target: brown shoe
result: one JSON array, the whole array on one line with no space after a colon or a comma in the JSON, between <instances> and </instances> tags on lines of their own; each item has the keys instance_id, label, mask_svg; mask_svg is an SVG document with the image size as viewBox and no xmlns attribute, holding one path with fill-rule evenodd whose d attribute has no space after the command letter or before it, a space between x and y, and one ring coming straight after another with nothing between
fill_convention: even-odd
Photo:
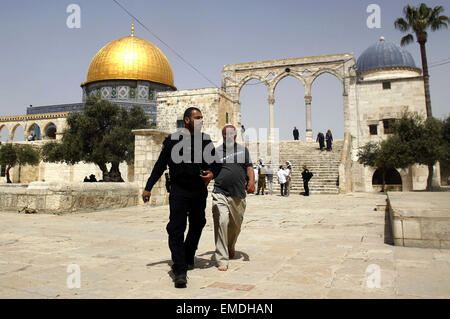
<instances>
[{"instance_id":1,"label":"brown shoe","mask_svg":"<svg viewBox=\"0 0 450 319\"><path fill-rule=\"evenodd\" d=\"M230 248L229 251L229 259L234 259L235 255L235 250L234 248Z\"/></svg>"}]
</instances>

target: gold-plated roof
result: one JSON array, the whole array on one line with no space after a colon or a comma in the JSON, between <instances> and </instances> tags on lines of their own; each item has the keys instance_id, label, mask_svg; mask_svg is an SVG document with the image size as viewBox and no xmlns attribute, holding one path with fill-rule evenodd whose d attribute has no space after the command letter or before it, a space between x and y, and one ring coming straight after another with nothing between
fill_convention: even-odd
<instances>
[{"instance_id":1,"label":"gold-plated roof","mask_svg":"<svg viewBox=\"0 0 450 319\"><path fill-rule=\"evenodd\" d=\"M95 56L90 64L87 75L87 81L81 85L84 85L91 82L106 80L125 79L144 80L165 84L174 87L174 81L172 69L167 58L155 45L144 39L135 36L132 29L132 35L114 40L102 48Z\"/></svg>"}]
</instances>

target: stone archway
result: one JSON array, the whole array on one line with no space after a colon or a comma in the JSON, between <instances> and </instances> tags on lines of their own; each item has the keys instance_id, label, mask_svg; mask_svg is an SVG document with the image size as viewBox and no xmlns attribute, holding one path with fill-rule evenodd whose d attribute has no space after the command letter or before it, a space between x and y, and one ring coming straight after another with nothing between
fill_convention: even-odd
<instances>
[{"instance_id":1,"label":"stone archway","mask_svg":"<svg viewBox=\"0 0 450 319\"><path fill-rule=\"evenodd\" d=\"M26 125L24 125L21 123L17 123L13 125L10 131L10 141L14 141L15 136L18 128L21 127L23 131L24 139L26 139Z\"/></svg>"},{"instance_id":2,"label":"stone archway","mask_svg":"<svg viewBox=\"0 0 450 319\"><path fill-rule=\"evenodd\" d=\"M47 125L46 123L42 132L44 138L47 139L56 139L57 128L56 124L52 122L48 122Z\"/></svg>"},{"instance_id":3,"label":"stone archway","mask_svg":"<svg viewBox=\"0 0 450 319\"><path fill-rule=\"evenodd\" d=\"M0 142L2 142L9 141L10 137L10 131L9 127L5 124L1 124L3 125L0 125Z\"/></svg>"},{"instance_id":4,"label":"stone archway","mask_svg":"<svg viewBox=\"0 0 450 319\"><path fill-rule=\"evenodd\" d=\"M26 138L28 138L32 133L35 139L36 140L40 140L42 137L42 132L40 127L36 122L32 122L30 126L29 124L27 131L26 129Z\"/></svg>"},{"instance_id":5,"label":"stone archway","mask_svg":"<svg viewBox=\"0 0 450 319\"><path fill-rule=\"evenodd\" d=\"M323 73L329 73L334 75L341 81L343 86L344 112L344 122L345 130L349 130L350 126L350 117L357 115L352 113L350 104L352 104L348 97L348 93L350 89L351 82L350 78L356 75L354 68L356 64L354 57L352 53L341 54L300 58L285 59L245 63L229 65L224 66L222 73L222 89L231 96L235 109L239 115L238 118L238 125L241 125L241 108L239 94L242 87L247 81L254 78L258 79L268 87L269 93L269 140L273 140L274 124L274 90L278 82L286 76L293 76L297 78L304 84L305 90L305 95L304 99L306 116L306 140L312 140L311 104L312 103L311 86L315 79Z\"/></svg>"},{"instance_id":6,"label":"stone archway","mask_svg":"<svg viewBox=\"0 0 450 319\"><path fill-rule=\"evenodd\" d=\"M393 190L402 191L403 185L401 174L395 169L391 168L386 171L385 178L385 186L386 190ZM382 169L377 169L373 172L372 179L372 187L377 190L381 188L382 182L382 173L383 173Z\"/></svg>"}]
</instances>

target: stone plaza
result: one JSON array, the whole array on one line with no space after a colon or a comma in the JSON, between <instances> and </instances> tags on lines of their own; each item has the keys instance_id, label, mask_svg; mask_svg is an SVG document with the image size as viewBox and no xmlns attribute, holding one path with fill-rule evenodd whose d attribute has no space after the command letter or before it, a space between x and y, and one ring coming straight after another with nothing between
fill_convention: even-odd
<instances>
[{"instance_id":1,"label":"stone plaza","mask_svg":"<svg viewBox=\"0 0 450 319\"><path fill-rule=\"evenodd\" d=\"M214 245L210 196L206 212L207 220L197 252L194 270L188 272L188 284L186 289L174 289L170 269L171 260L165 227L168 221L168 206L153 207L148 205L60 215L46 214L19 214L15 212L0 212L0 298L151 298L190 299L203 298L234 299L261 298L265 299L336 298L450 298L450 249L404 247L386 244L385 213L386 195L379 193L351 193L337 195L321 194L305 197L293 193L290 197L249 195L242 231L236 247L237 255L227 272L218 272L213 259ZM68 271L70 265L78 265L80 272L80 288L69 288L68 281L72 273ZM450 208L450 192L422 193L427 196L429 202L435 202L435 196L447 198L441 210L446 211ZM402 203L413 208L412 200L404 198Z\"/></svg>"}]
</instances>

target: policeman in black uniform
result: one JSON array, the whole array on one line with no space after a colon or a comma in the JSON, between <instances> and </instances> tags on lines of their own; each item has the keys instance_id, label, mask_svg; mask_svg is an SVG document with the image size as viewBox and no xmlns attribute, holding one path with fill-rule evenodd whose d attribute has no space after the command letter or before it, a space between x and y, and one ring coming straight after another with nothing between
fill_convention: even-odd
<instances>
[{"instance_id":1,"label":"policeman in black uniform","mask_svg":"<svg viewBox=\"0 0 450 319\"><path fill-rule=\"evenodd\" d=\"M169 245L173 262L172 269L175 276L175 287L180 288L186 287L187 280L186 275L187 269L194 269L194 257L203 227L206 223L205 212L207 193L207 185L219 172L220 166L213 164L214 146L209 136L201 132L203 117L201 112L198 108L190 107L184 113L185 128L170 135L164 140L162 150L149 178L142 196L144 202L149 202L152 188L169 165L170 187L169 203L170 207L170 218L166 228L169 236ZM187 224L189 218L189 229L185 240L184 235ZM205 159L204 155L209 153L211 157Z\"/></svg>"},{"instance_id":2,"label":"policeman in black uniform","mask_svg":"<svg viewBox=\"0 0 450 319\"><path fill-rule=\"evenodd\" d=\"M306 165L303 165L303 171L301 174L302 176L305 193L302 195L307 196L309 196L309 188L308 184L310 179L312 178L313 174L308 170Z\"/></svg>"}]
</instances>

